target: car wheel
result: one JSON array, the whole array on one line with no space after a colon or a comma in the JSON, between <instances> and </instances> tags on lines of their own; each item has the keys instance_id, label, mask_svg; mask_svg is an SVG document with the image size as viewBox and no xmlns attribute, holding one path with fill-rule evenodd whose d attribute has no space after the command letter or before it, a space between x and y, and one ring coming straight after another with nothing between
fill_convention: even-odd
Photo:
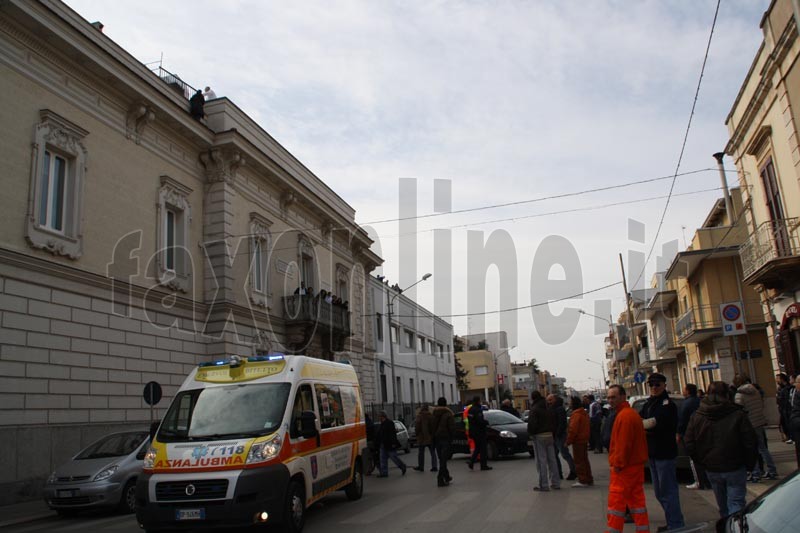
<instances>
[{"instance_id":1,"label":"car wheel","mask_svg":"<svg viewBox=\"0 0 800 533\"><path fill-rule=\"evenodd\" d=\"M303 529L305 518L305 498L304 489L299 481L293 479L289 485L287 496L284 520L287 533L299 533Z\"/></svg>"},{"instance_id":2,"label":"car wheel","mask_svg":"<svg viewBox=\"0 0 800 533\"><path fill-rule=\"evenodd\" d=\"M497 460L499 455L497 445L493 442L489 442L487 446L487 459L493 461Z\"/></svg>"},{"instance_id":3,"label":"car wheel","mask_svg":"<svg viewBox=\"0 0 800 533\"><path fill-rule=\"evenodd\" d=\"M363 474L361 462L360 461L355 464L353 477L351 483L345 487L345 494L349 500L357 500L361 498L363 494Z\"/></svg>"},{"instance_id":4,"label":"car wheel","mask_svg":"<svg viewBox=\"0 0 800 533\"><path fill-rule=\"evenodd\" d=\"M120 501L116 509L121 513L126 514L130 514L136 512L136 480L131 478L125 485L122 492Z\"/></svg>"}]
</instances>

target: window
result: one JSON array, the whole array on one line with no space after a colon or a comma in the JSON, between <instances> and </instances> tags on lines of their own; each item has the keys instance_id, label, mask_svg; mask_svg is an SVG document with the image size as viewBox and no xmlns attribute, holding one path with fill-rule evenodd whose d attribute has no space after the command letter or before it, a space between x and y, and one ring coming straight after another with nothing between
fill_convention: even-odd
<instances>
[{"instance_id":1,"label":"window","mask_svg":"<svg viewBox=\"0 0 800 533\"><path fill-rule=\"evenodd\" d=\"M305 287L311 289L315 292L319 291L316 281L315 255L312 243L305 235L298 236L298 260L300 271L300 281L305 283Z\"/></svg>"},{"instance_id":2,"label":"window","mask_svg":"<svg viewBox=\"0 0 800 533\"><path fill-rule=\"evenodd\" d=\"M336 269L336 282L335 286L336 290L336 296L340 298L343 301L349 301L349 290L350 268L343 264L337 262Z\"/></svg>"},{"instance_id":3,"label":"window","mask_svg":"<svg viewBox=\"0 0 800 533\"><path fill-rule=\"evenodd\" d=\"M448 343L447 348L447 360L449 364L451 361L450 345Z\"/></svg>"},{"instance_id":4,"label":"window","mask_svg":"<svg viewBox=\"0 0 800 533\"><path fill-rule=\"evenodd\" d=\"M378 313L376 315L376 332L377 340L379 341L383 341L383 324L382 320L383 318L382 314Z\"/></svg>"},{"instance_id":5,"label":"window","mask_svg":"<svg viewBox=\"0 0 800 533\"><path fill-rule=\"evenodd\" d=\"M422 336L418 337L418 351L422 353L426 353L426 340Z\"/></svg>"},{"instance_id":6,"label":"window","mask_svg":"<svg viewBox=\"0 0 800 533\"><path fill-rule=\"evenodd\" d=\"M441 383L441 397L445 397L445 384L443 383Z\"/></svg>"},{"instance_id":7,"label":"window","mask_svg":"<svg viewBox=\"0 0 800 533\"><path fill-rule=\"evenodd\" d=\"M271 222L255 212L251 212L249 229L250 235L250 266L248 280L248 290L250 301L256 305L267 308L271 307L271 286L269 280L269 262L271 242L270 226Z\"/></svg>"},{"instance_id":8,"label":"window","mask_svg":"<svg viewBox=\"0 0 800 533\"><path fill-rule=\"evenodd\" d=\"M291 427L290 430L290 436L297 439L300 435L301 425L301 416L303 411L314 411L313 397L310 385L305 384L300 386L297 392L293 406Z\"/></svg>"},{"instance_id":9,"label":"window","mask_svg":"<svg viewBox=\"0 0 800 533\"><path fill-rule=\"evenodd\" d=\"M441 343L437 344L437 349L439 358L442 359L444 358L444 347Z\"/></svg>"},{"instance_id":10,"label":"window","mask_svg":"<svg viewBox=\"0 0 800 533\"><path fill-rule=\"evenodd\" d=\"M406 337L405 342L405 346L408 348L413 348L414 346L414 333L410 331L406 330L405 333Z\"/></svg>"},{"instance_id":11,"label":"window","mask_svg":"<svg viewBox=\"0 0 800 533\"><path fill-rule=\"evenodd\" d=\"M191 264L188 246L189 238L189 227L191 218L190 207L188 200L192 190L168 176L161 176L157 207L158 213L159 238L157 258L158 278L160 283L175 290L186 292L189 288L191 272Z\"/></svg>"},{"instance_id":12,"label":"window","mask_svg":"<svg viewBox=\"0 0 800 533\"><path fill-rule=\"evenodd\" d=\"M449 385L450 391L451 404L455 402L454 396L453 385L452 383Z\"/></svg>"},{"instance_id":13,"label":"window","mask_svg":"<svg viewBox=\"0 0 800 533\"><path fill-rule=\"evenodd\" d=\"M321 430L333 427L343 426L345 422L345 418L341 395L339 386L318 384L315 386L317 398L317 403L319 407L320 423Z\"/></svg>"},{"instance_id":14,"label":"window","mask_svg":"<svg viewBox=\"0 0 800 533\"><path fill-rule=\"evenodd\" d=\"M426 401L425 390L425 382L424 380L420 380L420 399L422 402Z\"/></svg>"},{"instance_id":15,"label":"window","mask_svg":"<svg viewBox=\"0 0 800 533\"><path fill-rule=\"evenodd\" d=\"M393 326L390 326L390 333L391 339L392 344L398 344L398 328L399 327L391 325Z\"/></svg>"},{"instance_id":16,"label":"window","mask_svg":"<svg viewBox=\"0 0 800 533\"><path fill-rule=\"evenodd\" d=\"M412 404L415 403L415 395L414 382L413 378L409 378L410 401Z\"/></svg>"},{"instance_id":17,"label":"window","mask_svg":"<svg viewBox=\"0 0 800 533\"><path fill-rule=\"evenodd\" d=\"M437 355L436 354L435 349L435 343L431 340L429 340L428 343L429 349L429 353L433 356Z\"/></svg>"},{"instance_id":18,"label":"window","mask_svg":"<svg viewBox=\"0 0 800 533\"><path fill-rule=\"evenodd\" d=\"M27 240L32 247L74 259L82 256L82 226L83 189L87 154L82 141L89 133L85 130L49 110L41 110L40 121L35 128L30 179L26 234Z\"/></svg>"},{"instance_id":19,"label":"window","mask_svg":"<svg viewBox=\"0 0 800 533\"><path fill-rule=\"evenodd\" d=\"M401 378L397 375L395 384L396 388L395 393L395 397L396 401L402 402L403 401L401 384Z\"/></svg>"},{"instance_id":20,"label":"window","mask_svg":"<svg viewBox=\"0 0 800 533\"><path fill-rule=\"evenodd\" d=\"M388 403L388 391L387 378L385 374L381 374L380 379L381 399L382 403Z\"/></svg>"},{"instance_id":21,"label":"window","mask_svg":"<svg viewBox=\"0 0 800 533\"><path fill-rule=\"evenodd\" d=\"M478 376L483 376L488 375L488 366L484 365L480 366L476 366L475 369L475 375Z\"/></svg>"},{"instance_id":22,"label":"window","mask_svg":"<svg viewBox=\"0 0 800 533\"><path fill-rule=\"evenodd\" d=\"M431 401L434 401L435 399L435 384L432 380L430 384L431 392Z\"/></svg>"}]
</instances>

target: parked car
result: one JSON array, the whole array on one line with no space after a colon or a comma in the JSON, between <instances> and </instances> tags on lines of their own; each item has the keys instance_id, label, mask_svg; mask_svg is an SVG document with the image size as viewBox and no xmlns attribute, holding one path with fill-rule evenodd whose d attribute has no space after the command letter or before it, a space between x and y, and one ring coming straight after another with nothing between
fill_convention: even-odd
<instances>
[{"instance_id":1,"label":"parked car","mask_svg":"<svg viewBox=\"0 0 800 533\"><path fill-rule=\"evenodd\" d=\"M717 532L742 533L746 532L755 533L776 533L800 531L800 513L796 512L797 503L800 499L800 470L797 470L769 489L750 503L741 511L725 518L689 526L673 531L677 533L706 533Z\"/></svg>"},{"instance_id":2,"label":"parked car","mask_svg":"<svg viewBox=\"0 0 800 533\"><path fill-rule=\"evenodd\" d=\"M676 460L676 469L691 471L690 459L682 442L678 443L678 456ZM649 397L636 397L631 403L631 407L638 412L640 412L648 398ZM685 400L683 396L675 394L670 394L670 398L676 405L678 412L680 412L682 405ZM645 467L649 469L649 463Z\"/></svg>"},{"instance_id":3,"label":"parked car","mask_svg":"<svg viewBox=\"0 0 800 533\"><path fill-rule=\"evenodd\" d=\"M488 423L487 432L487 459L495 461L498 457L528 452L533 457L533 447L527 431L527 424L520 419L504 411L491 409L482 412ZM456 433L452 445L452 453L469 453L469 447L465 432L465 427L462 417L462 412L455 415L456 421Z\"/></svg>"},{"instance_id":4,"label":"parked car","mask_svg":"<svg viewBox=\"0 0 800 533\"><path fill-rule=\"evenodd\" d=\"M47 505L61 515L68 515L80 510L105 507L114 508L123 513L131 513L135 511L136 500L135 495L136 480L142 470L144 457L149 445L149 434L145 431L135 431L109 434L94 442L74 456L71 460L59 466L49 477L44 488L44 499Z\"/></svg>"},{"instance_id":5,"label":"parked car","mask_svg":"<svg viewBox=\"0 0 800 533\"><path fill-rule=\"evenodd\" d=\"M400 444L400 448L404 450L406 453L410 453L410 445L409 432L405 425L399 420L394 420L395 428L397 434L397 438Z\"/></svg>"},{"instance_id":6,"label":"parked car","mask_svg":"<svg viewBox=\"0 0 800 533\"><path fill-rule=\"evenodd\" d=\"M523 422L527 422L529 418L530 410L524 410L521 415L520 417Z\"/></svg>"}]
</instances>

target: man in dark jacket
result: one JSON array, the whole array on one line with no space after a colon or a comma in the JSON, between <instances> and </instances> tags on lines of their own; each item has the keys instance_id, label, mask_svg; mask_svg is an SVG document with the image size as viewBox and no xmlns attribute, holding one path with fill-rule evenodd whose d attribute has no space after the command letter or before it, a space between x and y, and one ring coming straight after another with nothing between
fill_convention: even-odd
<instances>
[{"instance_id":1,"label":"man in dark jacket","mask_svg":"<svg viewBox=\"0 0 800 533\"><path fill-rule=\"evenodd\" d=\"M683 392L684 402L679 410L677 431L678 437L677 441L679 446L683 440L689 421L700 405L700 399L698 396L698 390L696 385L690 383L685 385ZM690 490L695 489L710 488L705 472L701 464L697 463L690 459L690 465L696 482L686 486Z\"/></svg>"},{"instance_id":2,"label":"man in dark jacket","mask_svg":"<svg viewBox=\"0 0 800 533\"><path fill-rule=\"evenodd\" d=\"M501 403L500 410L504 411L520 419L520 414L518 410L514 408L510 399L504 399Z\"/></svg>"},{"instance_id":3,"label":"man in dark jacket","mask_svg":"<svg viewBox=\"0 0 800 533\"><path fill-rule=\"evenodd\" d=\"M552 489L560 489L560 482L556 457L553 434L555 427L555 422L553 413L547 409L546 402L540 392L534 390L531 394L531 407L528 422L528 432L533 441L539 479L539 485L534 487L534 491L548 491Z\"/></svg>"},{"instance_id":4,"label":"man in dark jacket","mask_svg":"<svg viewBox=\"0 0 800 533\"><path fill-rule=\"evenodd\" d=\"M555 422L555 426L553 434L557 465L560 479L564 479L562 467L559 456L563 457L569 467L569 473L566 479L571 480L576 479L575 466L572 456L566 443L568 425L566 411L564 407L564 402L562 398L553 394L549 394L546 399L548 408L552 413Z\"/></svg>"},{"instance_id":5,"label":"man in dark jacket","mask_svg":"<svg viewBox=\"0 0 800 533\"><path fill-rule=\"evenodd\" d=\"M650 469L655 495L664 510L667 529L677 529L685 526L680 504L676 469L677 447L676 439L678 418L677 407L670 398L666 386L666 375L654 373L649 376L650 396L642 408L640 414L643 419L647 439Z\"/></svg>"},{"instance_id":6,"label":"man in dark jacket","mask_svg":"<svg viewBox=\"0 0 800 533\"><path fill-rule=\"evenodd\" d=\"M434 436L434 440L439 458L439 470L437 476L437 483L439 487L447 486L452 480L447 466L451 455L451 445L455 430L455 425L454 414L447 406L447 401L445 397L440 397L437 402L437 406L433 411L432 417L433 419L432 424Z\"/></svg>"},{"instance_id":7,"label":"man in dark jacket","mask_svg":"<svg viewBox=\"0 0 800 533\"><path fill-rule=\"evenodd\" d=\"M403 461L398 458L396 450L399 446L394 421L390 419L385 411L381 411L379 416L380 420L380 424L377 435L377 442L380 447L380 474L376 477L388 477L388 459L391 459L405 476L407 468Z\"/></svg>"},{"instance_id":8,"label":"man in dark jacket","mask_svg":"<svg viewBox=\"0 0 800 533\"><path fill-rule=\"evenodd\" d=\"M486 428L488 424L483 415L483 410L479 396L475 396L468 412L469 433L471 438L475 441L475 447L468 463L469 468L473 469L474 464L479 458L481 466L481 470L491 470L487 463L487 435Z\"/></svg>"},{"instance_id":9,"label":"man in dark jacket","mask_svg":"<svg viewBox=\"0 0 800 533\"><path fill-rule=\"evenodd\" d=\"M789 426L789 422L791 415L791 410L790 399L792 387L790 386L788 377L785 373L776 374L776 401L779 414L779 427L784 439L787 444L792 444L791 430Z\"/></svg>"},{"instance_id":10,"label":"man in dark jacket","mask_svg":"<svg viewBox=\"0 0 800 533\"><path fill-rule=\"evenodd\" d=\"M684 438L687 451L694 461L705 467L722 517L734 514L745 506L747 471L754 467L758 453L756 435L743 408L730 401L728 384L721 382L713 382L709 388L709 394L703 399L699 408L689 422Z\"/></svg>"},{"instance_id":11,"label":"man in dark jacket","mask_svg":"<svg viewBox=\"0 0 800 533\"><path fill-rule=\"evenodd\" d=\"M418 466L413 469L417 471L424 472L425 454L426 448L430 450L432 470L430 471L434 472L438 470L437 465L437 456L434 445L433 425L433 418L428 406L423 404L415 420L415 427L418 450Z\"/></svg>"}]
</instances>

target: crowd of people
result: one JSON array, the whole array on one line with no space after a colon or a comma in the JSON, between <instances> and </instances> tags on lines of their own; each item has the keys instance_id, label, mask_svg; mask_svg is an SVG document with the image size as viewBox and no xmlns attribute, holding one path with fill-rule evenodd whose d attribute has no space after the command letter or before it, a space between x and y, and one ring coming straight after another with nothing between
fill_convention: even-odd
<instances>
[{"instance_id":1,"label":"crowd of people","mask_svg":"<svg viewBox=\"0 0 800 533\"><path fill-rule=\"evenodd\" d=\"M562 398L551 394L546 397L536 390L531 393L527 429L533 444L538 474L533 490L540 493L560 490L562 479L575 481L571 487L585 489L595 485L588 452L602 453L607 448L610 475L607 516L608 531L621 532L625 521L634 522L637 530L650 530L644 490L645 466L649 468L655 496L663 511L665 522L657 531L675 530L685 526L680 500L677 473L677 458L681 444L689 455L695 482L686 488L713 490L721 518L736 513L745 506L746 484L779 477L777 469L767 445L763 390L744 375L737 375L731 385L721 381L712 382L704 392L692 383L684 387L680 410L668 392L666 375L652 372L647 381L650 394L638 412L630 406L625 389L619 385L611 385L607 391L608 413L593 395L569 398L569 418ZM431 456L431 472L437 472L437 486L444 487L453 481L448 468L455 431L455 418L444 397L431 412L426 405L420 409L415 421L418 448L418 464L413 470L424 471L426 454ZM800 469L800 379L780 374L776 377L780 429L784 442L794 445ZM469 469L492 470L487 461L487 423L479 396L464 409L463 418L470 443L471 454L467 464ZM381 478L387 476L388 460L393 460L405 475L406 465L396 456L397 442L394 423L381 411L381 424L374 439ZM500 409L515 415L520 415L507 399ZM565 477L561 462L562 458L569 469Z\"/></svg>"},{"instance_id":2,"label":"crowd of people","mask_svg":"<svg viewBox=\"0 0 800 533\"><path fill-rule=\"evenodd\" d=\"M304 282L301 282L300 286L295 289L294 295L305 296L313 296L315 301L324 302L328 304L346 309L349 309L349 301L344 301L339 297L332 293L323 289L316 294L315 295L313 287L306 287Z\"/></svg>"}]
</instances>

